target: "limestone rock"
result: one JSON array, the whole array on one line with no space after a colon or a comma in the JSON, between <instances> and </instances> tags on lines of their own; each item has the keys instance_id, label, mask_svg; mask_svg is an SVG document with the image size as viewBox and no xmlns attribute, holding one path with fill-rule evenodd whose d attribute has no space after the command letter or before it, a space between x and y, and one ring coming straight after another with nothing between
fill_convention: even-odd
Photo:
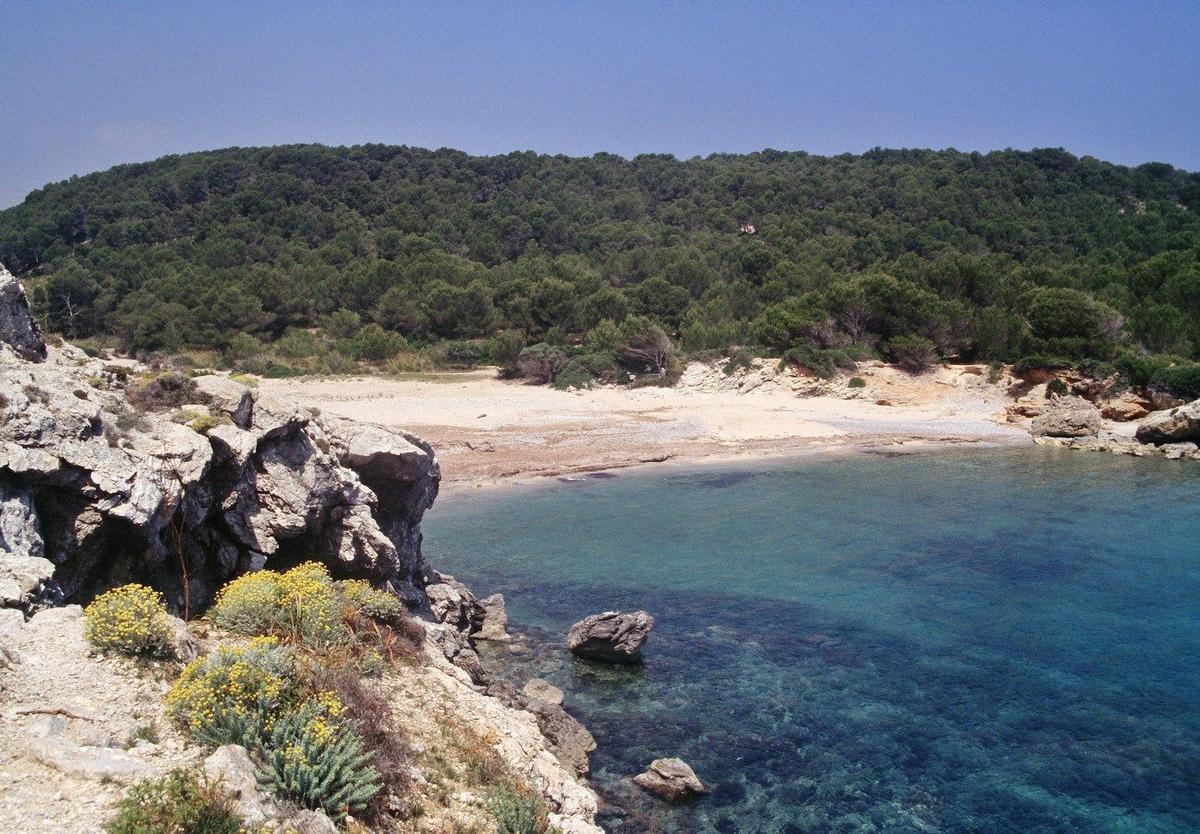
<instances>
[{"instance_id":1,"label":"limestone rock","mask_svg":"<svg viewBox=\"0 0 1200 834\"><path fill-rule=\"evenodd\" d=\"M506 612L504 595L497 593L480 600L479 604L484 613L483 621L478 631L474 636L479 639L496 640L506 640L510 638L507 632L508 619Z\"/></svg>"},{"instance_id":2,"label":"limestone rock","mask_svg":"<svg viewBox=\"0 0 1200 834\"><path fill-rule=\"evenodd\" d=\"M354 447L360 457L345 455L336 431L358 432L349 421L329 420L218 375L199 376L197 386L211 412L228 420L203 434L173 421L171 411L143 412L132 407L116 375L106 373L104 364L65 346L53 350L45 362L29 362L6 349L0 352L0 388L6 395L0 438L0 559L11 563L12 554L47 559L54 576L21 583L0 563L0 605L32 610L40 605L83 599L118 584L138 580L159 589L173 608L180 611L184 596L178 564L186 556L191 610L200 611L226 580L245 571L306 558L325 563L334 575L366 578L413 603L423 601L420 520L436 495L441 473L432 449L413 436L377 427L364 428ZM340 460L360 461L370 483ZM32 563L22 562L25 578Z\"/></svg>"},{"instance_id":3,"label":"limestone rock","mask_svg":"<svg viewBox=\"0 0 1200 834\"><path fill-rule=\"evenodd\" d=\"M251 827L259 827L277 815L278 809L274 799L260 789L254 765L245 747L230 744L221 746L205 759L202 770L209 778L220 783L222 788L235 800L238 812Z\"/></svg>"},{"instance_id":4,"label":"limestone rock","mask_svg":"<svg viewBox=\"0 0 1200 834\"><path fill-rule=\"evenodd\" d=\"M1119 396L1104 403L1101 408L1101 417L1118 422L1126 422L1140 419L1148 415L1152 408L1152 403L1138 396L1129 390Z\"/></svg>"},{"instance_id":5,"label":"limestone rock","mask_svg":"<svg viewBox=\"0 0 1200 834\"><path fill-rule=\"evenodd\" d=\"M698 778L690 767L679 758L661 758L653 761L647 771L634 777L632 781L640 787L669 801L679 801L691 798L707 792L707 788Z\"/></svg>"},{"instance_id":6,"label":"limestone rock","mask_svg":"<svg viewBox=\"0 0 1200 834\"><path fill-rule=\"evenodd\" d=\"M1157 445L1190 441L1200 441L1200 399L1164 412L1154 414L1142 421L1135 432L1136 439L1142 443L1152 443Z\"/></svg>"},{"instance_id":7,"label":"limestone rock","mask_svg":"<svg viewBox=\"0 0 1200 834\"><path fill-rule=\"evenodd\" d=\"M567 642L569 650L577 656L613 662L632 663L641 661L641 649L654 625L654 618L643 610L631 613L609 612L590 616L574 624L568 633Z\"/></svg>"},{"instance_id":8,"label":"limestone rock","mask_svg":"<svg viewBox=\"0 0 1200 834\"><path fill-rule=\"evenodd\" d=\"M34 362L44 361L47 356L47 350L38 326L30 312L24 291L19 281L0 263L0 342L8 345L23 359Z\"/></svg>"},{"instance_id":9,"label":"limestone rock","mask_svg":"<svg viewBox=\"0 0 1200 834\"><path fill-rule=\"evenodd\" d=\"M425 593L434 621L448 625L464 634L473 635L482 627L486 617L486 611L470 589L450 575L431 570L427 574Z\"/></svg>"},{"instance_id":10,"label":"limestone rock","mask_svg":"<svg viewBox=\"0 0 1200 834\"><path fill-rule=\"evenodd\" d=\"M564 698L564 693L561 689L540 678L533 678L525 684L521 691L530 697L555 705L562 705Z\"/></svg>"},{"instance_id":11,"label":"limestone rock","mask_svg":"<svg viewBox=\"0 0 1200 834\"><path fill-rule=\"evenodd\" d=\"M187 663L195 659L199 653L199 644L183 620L173 616L168 616L168 622L171 633L168 643L173 657L183 663Z\"/></svg>"},{"instance_id":12,"label":"limestone rock","mask_svg":"<svg viewBox=\"0 0 1200 834\"><path fill-rule=\"evenodd\" d=\"M1099 410L1089 402L1075 397L1063 397L1056 400L1039 416L1034 419L1030 429L1033 436L1066 437L1084 437L1098 434L1102 424Z\"/></svg>"},{"instance_id":13,"label":"limestone rock","mask_svg":"<svg viewBox=\"0 0 1200 834\"><path fill-rule=\"evenodd\" d=\"M31 739L29 749L31 756L45 765L66 774L92 780L110 780L126 783L131 783L153 775L155 771L153 767L123 751L106 747L84 746L63 737L50 735Z\"/></svg>"}]
</instances>

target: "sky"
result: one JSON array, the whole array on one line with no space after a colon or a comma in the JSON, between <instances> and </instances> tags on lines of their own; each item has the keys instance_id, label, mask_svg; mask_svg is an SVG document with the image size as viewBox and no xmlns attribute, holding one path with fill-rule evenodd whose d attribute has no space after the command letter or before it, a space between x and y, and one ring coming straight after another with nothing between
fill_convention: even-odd
<instances>
[{"instance_id":1,"label":"sky","mask_svg":"<svg viewBox=\"0 0 1200 834\"><path fill-rule=\"evenodd\" d=\"M2 0L0 9L0 207L15 204L46 182L173 153L224 147L310 142L340 145L370 142L456 148L481 155L523 150L574 155L664 153L683 157L769 148L833 154L883 147L954 147L962 150L1055 147L1131 166L1152 160L1200 171L1200 0L1185 2L772 2L456 2L450 3L286 2L73 2Z\"/></svg>"}]
</instances>

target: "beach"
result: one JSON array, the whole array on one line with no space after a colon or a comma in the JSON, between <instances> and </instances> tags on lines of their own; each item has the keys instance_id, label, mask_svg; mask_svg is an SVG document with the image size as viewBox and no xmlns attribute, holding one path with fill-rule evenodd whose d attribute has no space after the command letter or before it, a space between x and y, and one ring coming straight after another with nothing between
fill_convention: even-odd
<instances>
[{"instance_id":1,"label":"beach","mask_svg":"<svg viewBox=\"0 0 1200 834\"><path fill-rule=\"evenodd\" d=\"M410 430L433 444L441 463L444 488L449 491L670 461L685 462L804 454L823 450L979 443L1002 445L1029 445L1028 431L1005 422L1004 410L1016 382L1007 376L989 383L986 370L975 366L938 366L917 376L878 362L866 364L835 381L825 381L763 361L727 376L718 364L691 363L674 387L603 386L589 390L562 391L517 380L500 380L494 368L396 378L365 376L263 380L262 389L334 415Z\"/></svg>"}]
</instances>

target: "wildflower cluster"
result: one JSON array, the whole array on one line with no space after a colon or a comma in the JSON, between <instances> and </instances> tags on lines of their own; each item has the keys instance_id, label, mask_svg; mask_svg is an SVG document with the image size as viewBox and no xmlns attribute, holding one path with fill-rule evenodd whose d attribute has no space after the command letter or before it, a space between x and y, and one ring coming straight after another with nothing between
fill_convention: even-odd
<instances>
[{"instance_id":1,"label":"wildflower cluster","mask_svg":"<svg viewBox=\"0 0 1200 834\"><path fill-rule=\"evenodd\" d=\"M404 603L394 595L374 588L368 582L361 580L346 580L336 583L341 596L346 604L362 614L380 623L392 622L402 617L407 612Z\"/></svg>"},{"instance_id":2,"label":"wildflower cluster","mask_svg":"<svg viewBox=\"0 0 1200 834\"><path fill-rule=\"evenodd\" d=\"M360 616L382 623L398 622L406 612L403 603L391 594L374 589L366 581L356 580L333 582L325 566L309 562L283 573L267 570L245 574L229 583L219 594L208 616L219 626L241 634L276 634L287 640L321 650L350 647L354 641L348 622Z\"/></svg>"},{"instance_id":3,"label":"wildflower cluster","mask_svg":"<svg viewBox=\"0 0 1200 834\"><path fill-rule=\"evenodd\" d=\"M336 692L304 686L300 659L292 648L281 644L277 636L260 636L243 646L223 646L215 653L188 664L166 697L167 712L198 740L209 745L238 744L248 749L277 794L310 808L322 810L336 820L363 808L381 788L381 781L350 711Z\"/></svg>"},{"instance_id":4,"label":"wildflower cluster","mask_svg":"<svg viewBox=\"0 0 1200 834\"><path fill-rule=\"evenodd\" d=\"M199 739L213 744L232 743L245 744L247 740L241 736L253 736L269 731L277 715L300 699L294 660L290 650L281 646L276 637L259 637L246 646L223 646L216 653L197 659L187 666L166 696L167 714L185 726Z\"/></svg>"},{"instance_id":5,"label":"wildflower cluster","mask_svg":"<svg viewBox=\"0 0 1200 834\"><path fill-rule=\"evenodd\" d=\"M170 655L172 631L162 596L150 588L139 584L130 584L113 589L96 598L85 610L84 637L91 645L101 650L118 652L122 654L165 657Z\"/></svg>"}]
</instances>

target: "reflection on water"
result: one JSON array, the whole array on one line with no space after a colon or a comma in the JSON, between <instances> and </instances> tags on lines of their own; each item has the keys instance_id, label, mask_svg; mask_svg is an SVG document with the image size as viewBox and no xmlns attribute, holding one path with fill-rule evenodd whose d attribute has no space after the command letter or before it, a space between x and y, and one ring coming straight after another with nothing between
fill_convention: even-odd
<instances>
[{"instance_id":1,"label":"reflection on water","mask_svg":"<svg viewBox=\"0 0 1200 834\"><path fill-rule=\"evenodd\" d=\"M827 459L744 468L661 469L613 478L452 499L430 512L425 535L431 559L485 593L504 591L512 618L526 626L530 640L488 652L492 662L517 681L542 676L567 691L567 705L598 737L592 773L606 800L604 827L615 832L1179 832L1200 830L1200 604L1200 466L1035 449L911 456ZM647 608L657 619L644 668L632 670L572 661L560 645L574 619L607 608ZM631 787L626 778L664 754L684 757L714 790L698 803L670 809Z\"/></svg>"}]
</instances>

